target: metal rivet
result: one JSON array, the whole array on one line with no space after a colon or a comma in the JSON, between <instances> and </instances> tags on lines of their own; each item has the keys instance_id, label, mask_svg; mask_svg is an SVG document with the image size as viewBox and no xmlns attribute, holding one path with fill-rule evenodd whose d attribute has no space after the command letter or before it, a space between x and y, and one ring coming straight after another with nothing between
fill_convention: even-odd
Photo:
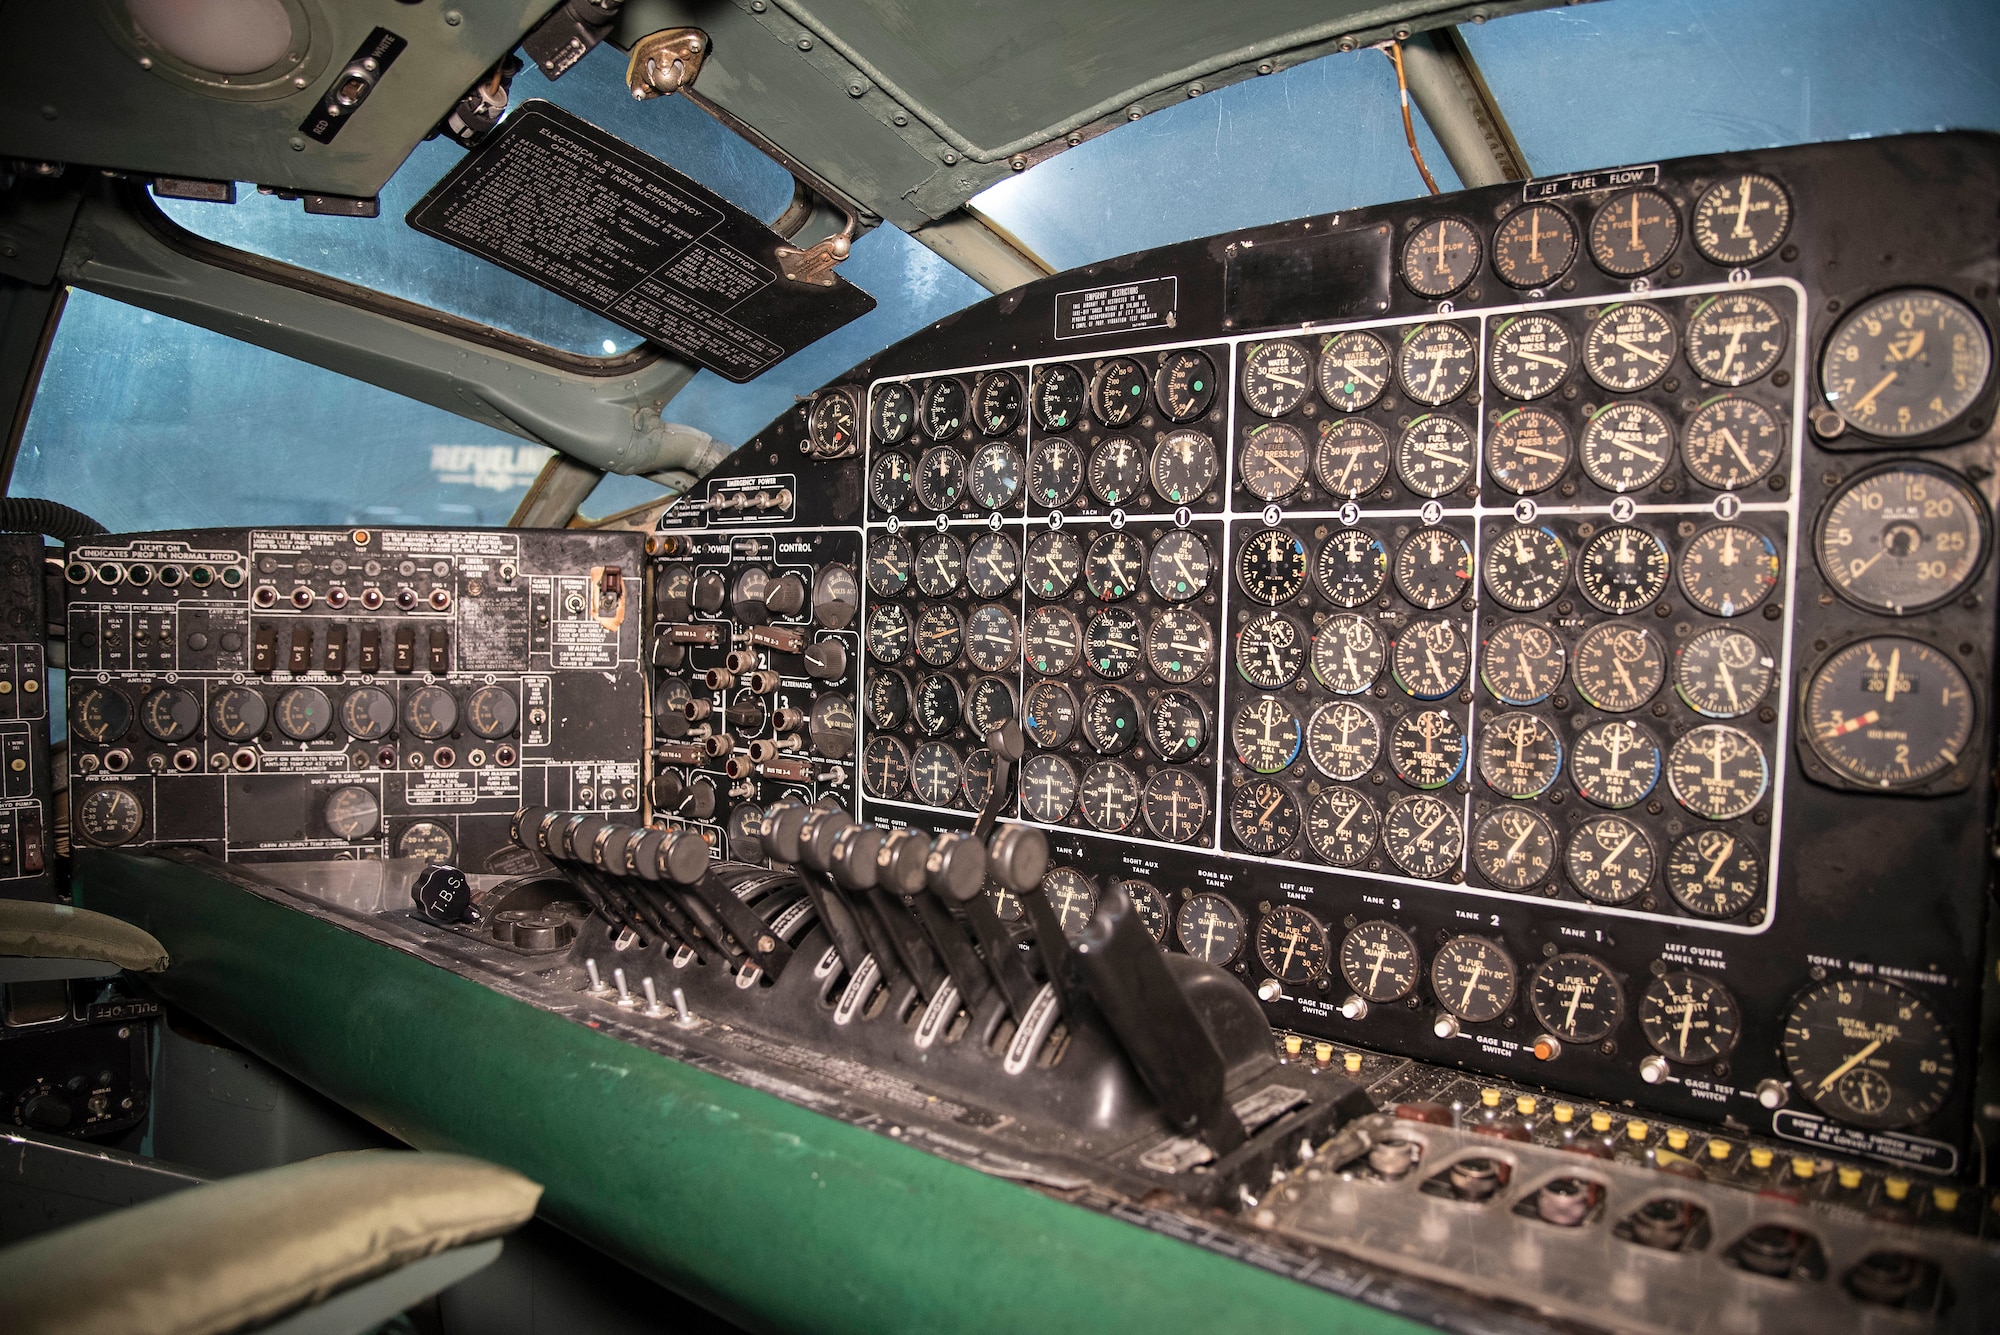
<instances>
[{"instance_id":1,"label":"metal rivet","mask_svg":"<svg viewBox=\"0 0 2000 1335\"><path fill-rule=\"evenodd\" d=\"M813 43L811 37L803 37L797 43L798 49L802 51L810 51L813 47Z\"/></svg>"},{"instance_id":2,"label":"metal rivet","mask_svg":"<svg viewBox=\"0 0 2000 1335\"><path fill-rule=\"evenodd\" d=\"M958 157L956 153L948 150L941 155L941 160L947 165L954 165L958 162Z\"/></svg>"},{"instance_id":3,"label":"metal rivet","mask_svg":"<svg viewBox=\"0 0 2000 1335\"><path fill-rule=\"evenodd\" d=\"M463 20L462 14L458 10L446 10L444 14L444 19L448 26L459 26Z\"/></svg>"},{"instance_id":4,"label":"metal rivet","mask_svg":"<svg viewBox=\"0 0 2000 1335\"><path fill-rule=\"evenodd\" d=\"M294 151L304 151L306 144L305 140L299 136L292 136L289 141L290 148Z\"/></svg>"}]
</instances>

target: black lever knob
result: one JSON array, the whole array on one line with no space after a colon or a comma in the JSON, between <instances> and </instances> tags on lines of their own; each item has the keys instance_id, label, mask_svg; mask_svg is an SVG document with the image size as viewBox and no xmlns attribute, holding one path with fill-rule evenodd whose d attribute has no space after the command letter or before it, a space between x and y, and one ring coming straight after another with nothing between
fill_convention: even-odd
<instances>
[{"instance_id":1,"label":"black lever knob","mask_svg":"<svg viewBox=\"0 0 2000 1335\"><path fill-rule=\"evenodd\" d=\"M994 753L997 759L1011 765L1020 761L1025 752L1025 737L1018 723L1009 719L994 726L986 735L986 744Z\"/></svg>"},{"instance_id":2,"label":"black lever knob","mask_svg":"<svg viewBox=\"0 0 2000 1335\"><path fill-rule=\"evenodd\" d=\"M448 864L432 863L420 873L412 887L412 897L422 917L438 923L455 923L477 921L478 915L472 904L471 888L465 874L459 869Z\"/></svg>"},{"instance_id":3,"label":"black lever knob","mask_svg":"<svg viewBox=\"0 0 2000 1335\"><path fill-rule=\"evenodd\" d=\"M785 573L770 582L764 596L765 605L771 615L782 617L795 617L805 608L807 590L803 580L796 573Z\"/></svg>"},{"instance_id":4,"label":"black lever knob","mask_svg":"<svg viewBox=\"0 0 2000 1335\"><path fill-rule=\"evenodd\" d=\"M806 672L810 677L823 680L837 679L847 673L848 655L845 647L840 641L833 639L821 639L807 646L803 655Z\"/></svg>"},{"instance_id":5,"label":"black lever knob","mask_svg":"<svg viewBox=\"0 0 2000 1335\"><path fill-rule=\"evenodd\" d=\"M766 849L775 860L795 864L800 858L800 836L811 813L805 803L796 798L786 798L772 804L766 811L761 830L761 837Z\"/></svg>"},{"instance_id":6,"label":"black lever knob","mask_svg":"<svg viewBox=\"0 0 2000 1335\"><path fill-rule=\"evenodd\" d=\"M931 848L926 865L927 882L932 891L949 903L964 903L979 894L984 885L987 872L987 852L975 837L961 832L948 832L939 835Z\"/></svg>"},{"instance_id":7,"label":"black lever knob","mask_svg":"<svg viewBox=\"0 0 2000 1335\"><path fill-rule=\"evenodd\" d=\"M652 666L665 670L678 670L684 665L686 658L686 645L676 641L664 633L655 636L650 655Z\"/></svg>"},{"instance_id":8,"label":"black lever knob","mask_svg":"<svg viewBox=\"0 0 2000 1335\"><path fill-rule=\"evenodd\" d=\"M690 602L695 609L709 613L720 611L727 597L727 587L721 575L713 571L709 571L696 576L690 591Z\"/></svg>"},{"instance_id":9,"label":"black lever knob","mask_svg":"<svg viewBox=\"0 0 2000 1335\"><path fill-rule=\"evenodd\" d=\"M894 893L905 896L914 895L924 888L931 840L928 835L913 829L893 831L884 841L877 857L880 885Z\"/></svg>"},{"instance_id":10,"label":"black lever knob","mask_svg":"<svg viewBox=\"0 0 2000 1335\"><path fill-rule=\"evenodd\" d=\"M843 886L858 890L872 888L879 883L878 856L886 835L878 826L857 823L844 829L835 837L832 848L833 873Z\"/></svg>"},{"instance_id":11,"label":"black lever knob","mask_svg":"<svg viewBox=\"0 0 2000 1335\"><path fill-rule=\"evenodd\" d=\"M612 825L606 832L602 832L591 848L591 861L597 868L610 874L622 876L630 874L628 851L632 842L641 832L638 826Z\"/></svg>"},{"instance_id":12,"label":"black lever knob","mask_svg":"<svg viewBox=\"0 0 2000 1335\"><path fill-rule=\"evenodd\" d=\"M997 882L1018 894L1038 885L1047 867L1049 851L1046 838L1038 829L1008 824L995 832L989 844L988 855L988 871Z\"/></svg>"},{"instance_id":13,"label":"black lever knob","mask_svg":"<svg viewBox=\"0 0 2000 1335\"><path fill-rule=\"evenodd\" d=\"M548 807L530 806L519 809L510 822L509 837L517 845L525 849L538 850L537 838L539 826L549 813Z\"/></svg>"},{"instance_id":14,"label":"black lever knob","mask_svg":"<svg viewBox=\"0 0 2000 1335\"><path fill-rule=\"evenodd\" d=\"M815 813L807 822L801 836L802 859L815 870L831 873L832 869L832 853L834 841L841 832L856 823L845 811L838 808L825 808Z\"/></svg>"},{"instance_id":15,"label":"black lever knob","mask_svg":"<svg viewBox=\"0 0 2000 1335\"><path fill-rule=\"evenodd\" d=\"M684 885L691 885L699 881L708 869L710 860L708 843L692 830L676 829L668 831L655 853L656 864L662 876Z\"/></svg>"}]
</instances>

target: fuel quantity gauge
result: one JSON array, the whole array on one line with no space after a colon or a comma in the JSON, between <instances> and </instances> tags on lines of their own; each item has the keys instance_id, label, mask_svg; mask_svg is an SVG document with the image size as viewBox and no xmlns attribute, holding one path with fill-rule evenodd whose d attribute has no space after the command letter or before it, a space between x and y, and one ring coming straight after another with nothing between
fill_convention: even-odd
<instances>
[{"instance_id":1,"label":"fuel quantity gauge","mask_svg":"<svg viewBox=\"0 0 2000 1335\"><path fill-rule=\"evenodd\" d=\"M1648 985L1639 1002L1638 1019L1643 1034L1656 1052L1679 1065L1704 1065L1723 1059L1733 1050L1741 1031L1741 1013L1735 1000L1724 985L1695 972L1675 971L1661 975Z\"/></svg>"},{"instance_id":2,"label":"fuel quantity gauge","mask_svg":"<svg viewBox=\"0 0 2000 1335\"><path fill-rule=\"evenodd\" d=\"M1227 898L1211 893L1192 895L1183 903L1176 917L1175 934L1183 949L1194 958L1220 967L1230 965L1241 950L1245 933L1245 922L1241 912Z\"/></svg>"},{"instance_id":3,"label":"fuel quantity gauge","mask_svg":"<svg viewBox=\"0 0 2000 1335\"><path fill-rule=\"evenodd\" d=\"M1950 1094L1956 1074L1955 1055L1943 1025L1931 1007L1905 988L1879 979L1840 979L1813 986L1796 1000L1784 1024L1782 1050L1796 1090L1824 1113L1846 1123L1872 1129L1891 1129L1924 1121L1936 1113Z\"/></svg>"},{"instance_id":4,"label":"fuel quantity gauge","mask_svg":"<svg viewBox=\"0 0 2000 1335\"><path fill-rule=\"evenodd\" d=\"M1382 1004L1400 1000L1414 990L1419 980L1421 963L1416 943L1404 930L1387 921L1376 920L1362 923L1350 930L1342 940L1339 951L1339 963L1342 976L1355 993L1368 1002Z\"/></svg>"},{"instance_id":5,"label":"fuel quantity gauge","mask_svg":"<svg viewBox=\"0 0 2000 1335\"><path fill-rule=\"evenodd\" d=\"M1512 1006L1516 993L1518 973L1514 962L1500 946L1484 938L1464 935L1446 940L1431 963L1430 974L1431 987L1440 1004L1457 1019L1481 1024L1498 1018Z\"/></svg>"},{"instance_id":6,"label":"fuel quantity gauge","mask_svg":"<svg viewBox=\"0 0 2000 1335\"><path fill-rule=\"evenodd\" d=\"M1563 953L1546 960L1536 968L1529 982L1528 1000L1535 1017L1547 1032L1570 1042L1591 1044L1609 1037L1624 1020L1623 994L1610 967L1590 954Z\"/></svg>"},{"instance_id":7,"label":"fuel quantity gauge","mask_svg":"<svg viewBox=\"0 0 2000 1335\"><path fill-rule=\"evenodd\" d=\"M1271 975L1285 982L1306 982L1327 976L1330 950L1330 941L1325 927L1307 911L1289 904L1275 909L1259 921L1256 933L1256 946L1259 960Z\"/></svg>"}]
</instances>

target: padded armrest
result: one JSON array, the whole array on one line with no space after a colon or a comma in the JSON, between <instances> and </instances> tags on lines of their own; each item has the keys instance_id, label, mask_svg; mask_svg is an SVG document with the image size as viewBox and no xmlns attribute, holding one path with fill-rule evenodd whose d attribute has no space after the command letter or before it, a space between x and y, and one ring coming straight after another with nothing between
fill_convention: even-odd
<instances>
[{"instance_id":1,"label":"padded armrest","mask_svg":"<svg viewBox=\"0 0 2000 1335\"><path fill-rule=\"evenodd\" d=\"M322 1300L341 1289L439 1252L506 1233L533 1216L541 1186L510 1170L460 1155L371 1150L335 1154L190 1189L46 1234L0 1252L0 1329L16 1335L219 1335Z\"/></svg>"},{"instance_id":2,"label":"padded armrest","mask_svg":"<svg viewBox=\"0 0 2000 1335\"><path fill-rule=\"evenodd\" d=\"M102 960L132 971L162 972L170 961L161 943L145 930L108 915L60 904L0 898L0 956L42 959Z\"/></svg>"}]
</instances>

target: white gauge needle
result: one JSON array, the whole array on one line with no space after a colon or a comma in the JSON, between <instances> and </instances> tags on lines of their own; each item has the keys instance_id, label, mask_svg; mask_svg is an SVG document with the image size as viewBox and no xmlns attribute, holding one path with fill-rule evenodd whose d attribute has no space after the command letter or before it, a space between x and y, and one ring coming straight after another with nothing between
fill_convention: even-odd
<instances>
[{"instance_id":1,"label":"white gauge needle","mask_svg":"<svg viewBox=\"0 0 2000 1335\"><path fill-rule=\"evenodd\" d=\"M1815 1094L1824 1094L1840 1078L1876 1052L1888 1041L1886 1037L1878 1037L1870 1042L1836 1068L1820 1081L1815 1090Z\"/></svg>"},{"instance_id":2,"label":"white gauge needle","mask_svg":"<svg viewBox=\"0 0 2000 1335\"><path fill-rule=\"evenodd\" d=\"M1837 724L1823 731L1822 736L1829 739L1845 736L1861 729L1872 725L1880 720L1880 712L1872 709L1860 715Z\"/></svg>"},{"instance_id":3,"label":"white gauge needle","mask_svg":"<svg viewBox=\"0 0 2000 1335\"><path fill-rule=\"evenodd\" d=\"M1483 960L1475 960L1472 969L1461 998L1460 1010L1469 1008L1470 999L1484 972Z\"/></svg>"},{"instance_id":4,"label":"white gauge needle","mask_svg":"<svg viewBox=\"0 0 2000 1335\"><path fill-rule=\"evenodd\" d=\"M1893 650L1888 669L1884 693L1884 699L1885 705L1893 703L1897 693L1900 662L1900 648Z\"/></svg>"},{"instance_id":5,"label":"white gauge needle","mask_svg":"<svg viewBox=\"0 0 2000 1335\"><path fill-rule=\"evenodd\" d=\"M1892 370L1851 405L1850 412L1858 416L1868 415L1872 410L1872 402L1878 395L1898 378L1900 372Z\"/></svg>"},{"instance_id":6,"label":"white gauge needle","mask_svg":"<svg viewBox=\"0 0 2000 1335\"><path fill-rule=\"evenodd\" d=\"M1722 439L1742 464L1745 469L1753 472L1757 471L1754 466L1732 432L1725 427L1720 429L1719 434Z\"/></svg>"},{"instance_id":7,"label":"white gauge needle","mask_svg":"<svg viewBox=\"0 0 2000 1335\"><path fill-rule=\"evenodd\" d=\"M1664 354L1639 346L1626 337L1618 336L1613 339L1614 345L1657 365L1665 365L1668 359Z\"/></svg>"}]
</instances>

